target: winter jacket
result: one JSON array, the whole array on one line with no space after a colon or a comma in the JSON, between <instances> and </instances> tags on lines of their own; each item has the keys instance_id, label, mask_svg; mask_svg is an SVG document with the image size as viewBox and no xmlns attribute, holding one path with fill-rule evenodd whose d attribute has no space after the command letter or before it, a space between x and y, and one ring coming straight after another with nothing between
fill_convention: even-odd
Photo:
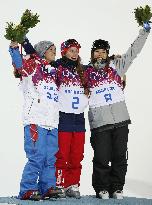
<instances>
[{"instance_id":1,"label":"winter jacket","mask_svg":"<svg viewBox=\"0 0 152 205\"><path fill-rule=\"evenodd\" d=\"M90 64L88 68L87 67L88 78L91 94L89 101L89 110L88 114L90 126L91 130L95 129L100 131L113 128L118 126L122 126L131 123L130 118L125 101L125 95L124 97L123 87L121 79L127 71L129 67L140 52L144 45L146 40L149 33L143 29L139 31L139 35L133 43L125 54L120 57L122 58L117 58L111 61L109 65L102 68L96 69Z\"/></svg>"},{"instance_id":2,"label":"winter jacket","mask_svg":"<svg viewBox=\"0 0 152 205\"><path fill-rule=\"evenodd\" d=\"M75 62L71 61L65 57L62 58L56 61L56 67L58 68L57 73L59 93L59 111L60 109L59 118L59 131L74 132L78 132L85 131L85 126L84 111L88 104L88 98L84 93L84 89L81 83L80 78L78 74L75 69L76 67Z\"/></svg>"},{"instance_id":3,"label":"winter jacket","mask_svg":"<svg viewBox=\"0 0 152 205\"><path fill-rule=\"evenodd\" d=\"M22 63L22 67L20 70L20 72L22 76L21 84L21 88L23 92L24 99L23 112L23 123L24 125L31 124L35 124L48 129L57 128L59 119L58 94L56 82L56 69L49 64L46 60L39 58L36 54L32 54L27 56L23 58Z\"/></svg>"}]
</instances>

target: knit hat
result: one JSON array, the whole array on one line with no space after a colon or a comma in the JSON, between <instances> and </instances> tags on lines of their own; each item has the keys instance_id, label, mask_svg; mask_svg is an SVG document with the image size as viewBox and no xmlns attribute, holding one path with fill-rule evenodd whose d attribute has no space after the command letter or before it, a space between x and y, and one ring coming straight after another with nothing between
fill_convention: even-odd
<instances>
[{"instance_id":1,"label":"knit hat","mask_svg":"<svg viewBox=\"0 0 152 205\"><path fill-rule=\"evenodd\" d=\"M74 39L68 39L68 40L62 43L61 46L61 54L62 56L65 55L65 54L70 47L75 47L79 50L81 47L79 43Z\"/></svg>"},{"instance_id":2,"label":"knit hat","mask_svg":"<svg viewBox=\"0 0 152 205\"><path fill-rule=\"evenodd\" d=\"M42 41L38 42L38 43L34 45L34 48L40 57L44 57L45 52L52 46L54 45L54 43L50 41Z\"/></svg>"},{"instance_id":3,"label":"knit hat","mask_svg":"<svg viewBox=\"0 0 152 205\"><path fill-rule=\"evenodd\" d=\"M108 41L103 40L99 39L97 41L96 39L93 43L91 50L91 52L93 52L98 49L103 49L107 51L108 54L109 52L110 46Z\"/></svg>"}]
</instances>

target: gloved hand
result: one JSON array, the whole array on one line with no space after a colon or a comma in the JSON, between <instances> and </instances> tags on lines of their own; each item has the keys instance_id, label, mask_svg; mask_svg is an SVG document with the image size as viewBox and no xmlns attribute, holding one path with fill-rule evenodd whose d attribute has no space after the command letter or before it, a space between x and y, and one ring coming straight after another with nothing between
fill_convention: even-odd
<instances>
[{"instance_id":1,"label":"gloved hand","mask_svg":"<svg viewBox=\"0 0 152 205\"><path fill-rule=\"evenodd\" d=\"M20 54L19 49L18 47L15 48L9 47L9 52L11 56L12 60L12 63L15 65L16 69L20 69L22 66L22 58Z\"/></svg>"},{"instance_id":2,"label":"gloved hand","mask_svg":"<svg viewBox=\"0 0 152 205\"><path fill-rule=\"evenodd\" d=\"M15 48L19 47L18 42L11 41L10 46L11 48Z\"/></svg>"},{"instance_id":3,"label":"gloved hand","mask_svg":"<svg viewBox=\"0 0 152 205\"><path fill-rule=\"evenodd\" d=\"M25 52L27 53L25 54L32 54L36 53L36 52L34 48L30 42L29 41L27 37L25 36L24 40L21 45L23 46L21 47L23 47Z\"/></svg>"},{"instance_id":4,"label":"gloved hand","mask_svg":"<svg viewBox=\"0 0 152 205\"><path fill-rule=\"evenodd\" d=\"M150 23L151 22L144 22L143 24L143 28L147 31L145 32L149 32L151 28Z\"/></svg>"}]
</instances>

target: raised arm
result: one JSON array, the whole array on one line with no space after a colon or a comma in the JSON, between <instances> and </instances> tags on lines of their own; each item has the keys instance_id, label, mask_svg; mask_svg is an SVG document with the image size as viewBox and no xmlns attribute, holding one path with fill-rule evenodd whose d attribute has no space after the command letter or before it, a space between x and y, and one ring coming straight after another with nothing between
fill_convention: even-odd
<instances>
[{"instance_id":1,"label":"raised arm","mask_svg":"<svg viewBox=\"0 0 152 205\"><path fill-rule=\"evenodd\" d=\"M26 77L32 74L34 71L36 67L36 64L35 59L36 55L35 54L27 55L22 57L22 55L20 53L19 49L18 44L17 44L14 42L13 41L10 45L9 49L10 55L12 59L12 63L14 68L18 71L20 75Z\"/></svg>"},{"instance_id":2,"label":"raised arm","mask_svg":"<svg viewBox=\"0 0 152 205\"><path fill-rule=\"evenodd\" d=\"M32 54L36 53L36 52L34 48L30 42L29 41L27 37L26 37L21 45L23 46L21 47L23 47L26 54Z\"/></svg>"},{"instance_id":3,"label":"raised arm","mask_svg":"<svg viewBox=\"0 0 152 205\"><path fill-rule=\"evenodd\" d=\"M15 42L11 42L10 46L9 47L9 51L12 61L12 63L17 70L21 69L22 67L22 57L20 53L18 44Z\"/></svg>"},{"instance_id":4,"label":"raised arm","mask_svg":"<svg viewBox=\"0 0 152 205\"><path fill-rule=\"evenodd\" d=\"M118 73L121 77L124 76L124 75L127 71L129 67L132 63L133 61L141 51L144 45L149 34L150 29L148 30L147 30L144 28L139 31L139 35L138 36L135 40L131 45L125 54L122 55L120 59L120 57L114 59L114 63Z\"/></svg>"}]
</instances>

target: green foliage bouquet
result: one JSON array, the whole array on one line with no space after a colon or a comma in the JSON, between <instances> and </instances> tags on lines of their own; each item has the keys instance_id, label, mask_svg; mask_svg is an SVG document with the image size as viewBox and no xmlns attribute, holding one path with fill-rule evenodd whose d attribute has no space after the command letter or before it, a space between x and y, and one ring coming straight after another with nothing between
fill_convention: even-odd
<instances>
[{"instance_id":1,"label":"green foliage bouquet","mask_svg":"<svg viewBox=\"0 0 152 205\"><path fill-rule=\"evenodd\" d=\"M143 26L143 23L147 22L151 23L150 20L152 16L151 9L147 4L145 7L141 7L141 6L136 8L135 10L134 8L135 18L136 19L138 24L140 25L138 26Z\"/></svg>"},{"instance_id":2,"label":"green foliage bouquet","mask_svg":"<svg viewBox=\"0 0 152 205\"><path fill-rule=\"evenodd\" d=\"M21 18L21 20L20 24L16 25L15 24L11 22L9 24L7 21L7 27L5 28L6 30L6 34L4 35L6 39L16 42L21 43L25 40L24 39L25 35L28 33L29 29L35 27L40 20L38 19L39 17L39 15L31 13L31 11L27 9L26 10L23 14Z\"/></svg>"}]
</instances>

